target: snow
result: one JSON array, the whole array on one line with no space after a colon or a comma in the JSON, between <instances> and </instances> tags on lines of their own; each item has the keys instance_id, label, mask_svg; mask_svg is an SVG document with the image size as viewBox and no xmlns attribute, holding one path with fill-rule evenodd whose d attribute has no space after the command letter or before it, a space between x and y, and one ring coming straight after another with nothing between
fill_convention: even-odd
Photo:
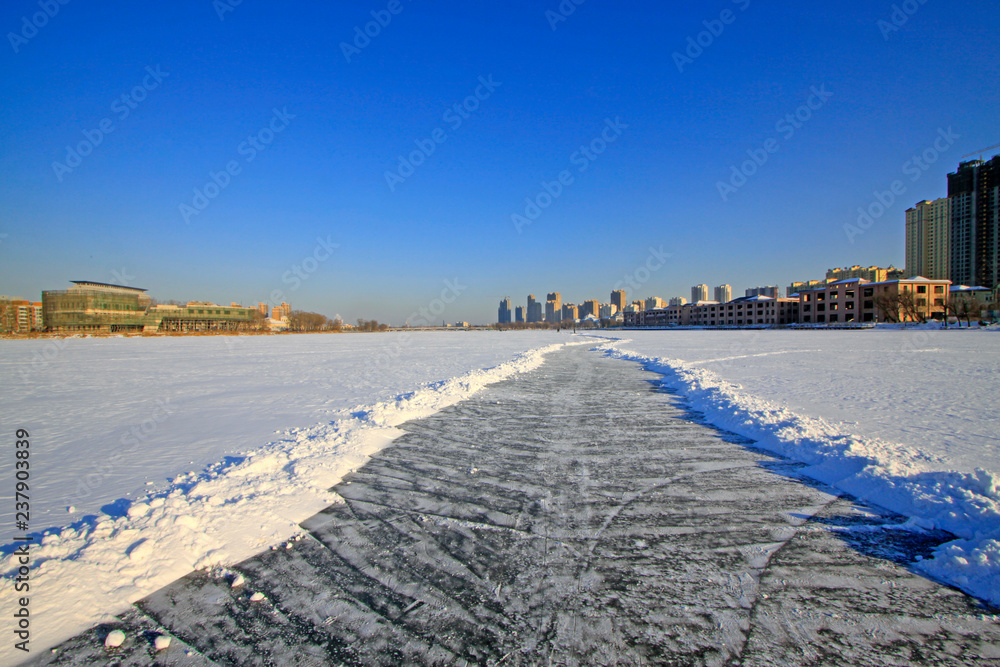
<instances>
[{"instance_id":1,"label":"snow","mask_svg":"<svg viewBox=\"0 0 1000 667\"><path fill-rule=\"evenodd\" d=\"M31 649L45 648L119 612L127 605L195 569L235 563L295 535L300 522L339 499L329 488L401 433L393 426L431 414L476 392L485 386L542 364L544 354L569 340L552 332L407 332L376 334L155 338L82 338L61 340L5 341L0 346L0 373L11 380L0 386L0 417L5 424L28 430L31 436L31 531L40 542L31 549ZM13 456L0 459L0 477L6 481L1 512L9 535L13 534ZM12 585L0 586L0 608L15 609L17 595ZM0 663L9 664L15 656L10 642L0 646ZM10 578L17 568L16 557L7 557L1 574Z\"/></svg>"},{"instance_id":2,"label":"snow","mask_svg":"<svg viewBox=\"0 0 1000 667\"><path fill-rule=\"evenodd\" d=\"M779 331L628 331L609 336L605 354L642 363L648 369L664 374L663 384L677 390L711 423L757 441L761 447L808 464L806 474L866 500L909 516L914 527L944 529L961 538L939 547L933 558L921 561L916 567L928 574L1000 606L1000 417L994 409L1000 399L1000 336L996 331L951 330Z\"/></svg>"}]
</instances>

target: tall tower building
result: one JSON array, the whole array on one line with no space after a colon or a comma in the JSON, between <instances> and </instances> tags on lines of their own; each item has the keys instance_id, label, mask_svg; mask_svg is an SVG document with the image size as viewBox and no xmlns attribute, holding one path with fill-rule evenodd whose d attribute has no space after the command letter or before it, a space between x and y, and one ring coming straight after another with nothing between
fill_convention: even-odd
<instances>
[{"instance_id":1,"label":"tall tower building","mask_svg":"<svg viewBox=\"0 0 1000 667\"><path fill-rule=\"evenodd\" d=\"M705 284L701 284L691 288L692 302L696 303L700 301L709 301L709 287Z\"/></svg>"},{"instance_id":2,"label":"tall tower building","mask_svg":"<svg viewBox=\"0 0 1000 667\"><path fill-rule=\"evenodd\" d=\"M948 174L949 223L949 278L953 283L986 287L991 289L1000 284L1000 191L1000 156L995 156L989 161L976 160L961 162L956 172Z\"/></svg>"},{"instance_id":3,"label":"tall tower building","mask_svg":"<svg viewBox=\"0 0 1000 667\"><path fill-rule=\"evenodd\" d=\"M611 291L610 303L617 307L617 312L623 312L626 305L627 305L626 294L625 290L619 289Z\"/></svg>"},{"instance_id":4,"label":"tall tower building","mask_svg":"<svg viewBox=\"0 0 1000 667\"><path fill-rule=\"evenodd\" d=\"M528 323L534 323L543 321L542 312L543 314L542 304L536 300L533 294L527 296L527 307L526 314Z\"/></svg>"},{"instance_id":5,"label":"tall tower building","mask_svg":"<svg viewBox=\"0 0 1000 667\"><path fill-rule=\"evenodd\" d=\"M946 197L931 201L922 201L906 211L906 272L906 277L921 276L931 279L950 279L949 253L950 241L950 199Z\"/></svg>"},{"instance_id":6,"label":"tall tower building","mask_svg":"<svg viewBox=\"0 0 1000 667\"><path fill-rule=\"evenodd\" d=\"M506 297L500 301L498 312L498 323L503 324L507 324L511 322L511 301L509 297Z\"/></svg>"},{"instance_id":7,"label":"tall tower building","mask_svg":"<svg viewBox=\"0 0 1000 667\"><path fill-rule=\"evenodd\" d=\"M595 299L590 300L586 300L581 303L579 314L580 318L584 318L588 316L599 317L599 301Z\"/></svg>"},{"instance_id":8,"label":"tall tower building","mask_svg":"<svg viewBox=\"0 0 1000 667\"><path fill-rule=\"evenodd\" d=\"M554 323L561 321L561 311L562 307L561 296L559 292L547 293L545 311L545 319L547 322Z\"/></svg>"},{"instance_id":9,"label":"tall tower building","mask_svg":"<svg viewBox=\"0 0 1000 667\"><path fill-rule=\"evenodd\" d=\"M515 309L515 314L514 321L517 323L525 323L525 311L524 306L516 306Z\"/></svg>"},{"instance_id":10,"label":"tall tower building","mask_svg":"<svg viewBox=\"0 0 1000 667\"><path fill-rule=\"evenodd\" d=\"M724 284L714 288L715 301L722 303L727 303L732 300L732 287L728 284Z\"/></svg>"}]
</instances>

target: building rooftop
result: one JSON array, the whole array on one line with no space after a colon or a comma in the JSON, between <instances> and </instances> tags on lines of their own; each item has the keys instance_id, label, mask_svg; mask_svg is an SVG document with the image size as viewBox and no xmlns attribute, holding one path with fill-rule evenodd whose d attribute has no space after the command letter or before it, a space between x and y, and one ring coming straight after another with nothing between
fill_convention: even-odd
<instances>
[{"instance_id":1,"label":"building rooftop","mask_svg":"<svg viewBox=\"0 0 1000 667\"><path fill-rule=\"evenodd\" d=\"M112 288L131 291L144 292L148 291L147 289L111 284L93 281L69 281L78 286L83 287L91 286L105 288Z\"/></svg>"}]
</instances>

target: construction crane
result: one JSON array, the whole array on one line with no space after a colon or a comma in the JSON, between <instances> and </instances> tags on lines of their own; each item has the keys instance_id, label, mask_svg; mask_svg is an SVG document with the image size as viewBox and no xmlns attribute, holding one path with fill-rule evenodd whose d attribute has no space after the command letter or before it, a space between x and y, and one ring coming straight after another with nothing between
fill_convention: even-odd
<instances>
[{"instance_id":1,"label":"construction crane","mask_svg":"<svg viewBox=\"0 0 1000 667\"><path fill-rule=\"evenodd\" d=\"M1000 144L995 144L995 145L982 149L963 156L959 159L962 159L974 156L979 155L981 160L983 154L993 149L1000 148Z\"/></svg>"}]
</instances>

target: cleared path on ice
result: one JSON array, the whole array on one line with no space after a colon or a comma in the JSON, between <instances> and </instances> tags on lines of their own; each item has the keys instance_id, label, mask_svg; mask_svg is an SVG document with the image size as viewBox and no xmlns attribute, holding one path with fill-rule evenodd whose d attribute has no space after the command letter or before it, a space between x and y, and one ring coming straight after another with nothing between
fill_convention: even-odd
<instances>
[{"instance_id":1,"label":"cleared path on ice","mask_svg":"<svg viewBox=\"0 0 1000 667\"><path fill-rule=\"evenodd\" d=\"M151 631L161 628L175 639L157 664L535 664L821 664L825 665L1000 664L1000 627L971 597L918 576L902 566L949 537L901 529L906 518L835 496L796 477L799 467L698 423L673 396L655 391L656 375L575 346L551 354L542 367L496 385L429 418L404 424L405 434L334 488L345 499L303 523L307 537L234 566L247 583L234 590L230 575L193 573L143 600L116 625L104 625L65 643L38 664L76 664L112 658L124 664L147 664L152 660ZM115 626L127 631L126 645L111 652L103 648L103 637Z\"/></svg>"}]
</instances>

